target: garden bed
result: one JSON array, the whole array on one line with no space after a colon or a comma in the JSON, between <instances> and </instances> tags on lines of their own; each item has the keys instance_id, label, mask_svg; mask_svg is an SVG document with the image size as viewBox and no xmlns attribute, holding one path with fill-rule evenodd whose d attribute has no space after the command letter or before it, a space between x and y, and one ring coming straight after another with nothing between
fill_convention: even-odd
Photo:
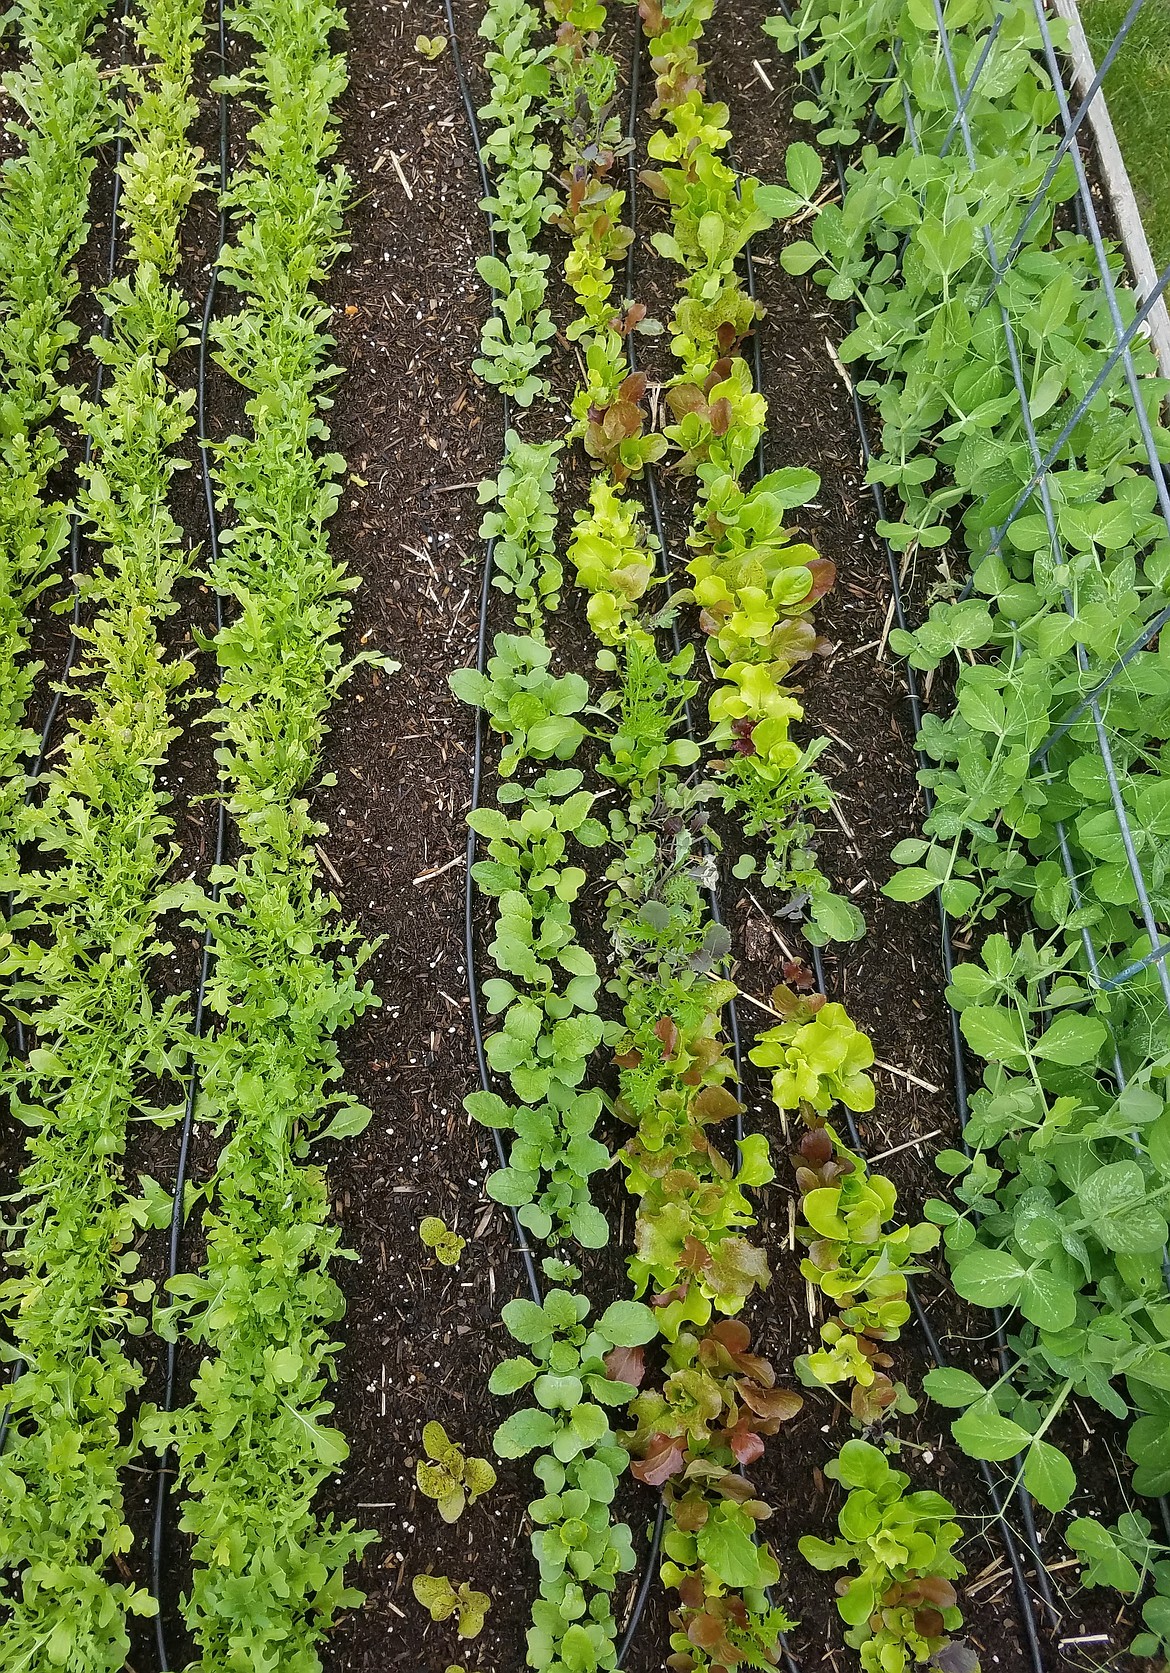
<instances>
[{"instance_id":1,"label":"garden bed","mask_svg":"<svg viewBox=\"0 0 1170 1673\"><path fill-rule=\"evenodd\" d=\"M513 1216L484 1187L497 1162L492 1133L466 1113L463 1100L480 1086L465 943L466 827L477 747L476 713L447 682L478 659L484 566L479 483L499 472L505 428L500 395L472 371L491 295L475 269L488 244L480 177L453 50L420 51L415 37L446 38L442 9L413 3L349 7L338 157L353 180L339 255L322 287L342 378L321 414L344 465L329 554L360 582L344 622L344 656L361 658L331 708L313 768L269 800L310 812L295 853L373 948L360 973L380 1003L344 1014L338 1037L345 1093L371 1111L369 1125L314 1148L329 1193L317 1219L355 1258L333 1264L345 1317L320 1300L321 1342L338 1342L333 1416L304 1394L304 1424L334 1423L349 1445L344 1466L321 1473L314 1512L375 1536L336 1565L365 1595L320 1638L325 1673L519 1669L538 1579L530 1548L531 1461L493 1457L493 1435L511 1406L487 1391L494 1368L516 1351L500 1312L527 1284ZM944 948L934 899L905 903L884 895L894 845L919 833L928 810L916 774L914 714L903 661L891 647L891 562L865 476L850 383L836 351L854 324L847 304L781 266L781 247L802 233L780 224L753 241L768 468L806 467L821 487L787 519L836 569L836 586L816 603L820 651L789 684L805 705L798 740L829 739L820 763L835 805L816 814L818 865L834 891L862 910L865 938L830 942L820 955L822 988L873 1041L876 1106L856 1115L860 1152L897 1187L897 1223L916 1223L941 1188L934 1156L962 1142ZM1057 1518L1019 1493L997 1519L983 1469L951 1440L948 1412L920 1395L936 1340L949 1362L990 1384L1001 1372L988 1314L959 1298L940 1252L925 1253L916 1285L930 1340L912 1316L897 1341L897 1373L920 1403L892 1422L896 1466L952 1503L961 1526L963 1636L989 1671L1115 1664L1141 1623L1134 1603L1081 1587ZM771 991L811 954L782 895L759 881L768 850L716 805L711 822L723 852L716 901L728 927L743 1053L744 1129L766 1134L777 1176L754 1193L758 1232L773 1275L741 1315L786 1390L829 1310L801 1276L797 1197L786 1155L801 1129L769 1096L769 1074L745 1061L757 1034L776 1020ZM749 1469L782 1573L771 1600L791 1613L786 1667L852 1669L831 1579L802 1560L798 1540L833 1537L843 1495L824 1470L853 1434L847 1404L816 1386ZM206 728L217 709L214 599L202 568L181 577L160 637L168 657L192 656L194 691L157 784L178 810L165 876L207 885L213 865L241 866L238 843L217 854L216 762ZM706 27L707 97L727 101L734 165L768 183L784 179L787 147L816 137L792 109L809 94L791 59L763 35L764 12L727 0ZM637 1620L622 1668L640 1673L665 1665L671 1629L652 1531L660 1494L625 1475L613 1507L631 1526L635 1561L613 1592L618 1633ZM591 1179L610 1242L576 1254L595 1317L628 1295L636 1209L614 1164ZM424 1426L432 1421L499 1472L490 1494L450 1525L415 1482ZM1078 1462L1078 1508L1122 1509L1115 1462L1126 1450L1122 1424L1074 1400L1052 1431ZM171 1667L203 1654L179 1605L191 1582L192 1542L173 1503L163 1510L161 1617ZM149 1549L159 1479L148 1454L119 1457L132 1544L109 1565L126 1586L152 1588ZM150 966L156 991L180 999L198 986L203 943L224 920L185 898L170 903L173 942ZM490 1596L488 1621L473 1645L426 1617L411 1582L437 1570ZM648 243L670 220L645 190L637 197L635 293L660 320L674 307L676 266ZM568 579L551 634L555 670L594 678L593 617ZM606 909L605 857L592 857L572 918L578 942L605 978L614 974ZM525 435L554 437L583 377L581 349L559 332L543 369L552 393ZM203 193L186 217L178 285L199 300L219 241L213 198ZM66 653L56 582L38 601L30 652L46 661L29 710L34 727L47 714L49 675ZM211 542L194 431L174 444L190 466L169 499L190 547ZM907 615L917 622L940 597L940 553L923 547L899 563ZM207 438L216 444L248 425L240 385L213 369L206 384ZM206 1441L147 1419L184 1494L199 1480ZM199 54L190 134L214 158L221 108L209 90L214 52ZM666 535L679 575L695 494L665 463ZM89 320L111 147L97 149L94 228L83 262L78 319ZM475 105L487 97L478 11L458 3L454 19ZM130 1148L131 1167L173 1182L178 1139L150 1128ZM562 532L588 503L591 468L566 448L558 497ZM470 909L478 984L491 977L496 900L473 890ZM133 1349L148 1402L162 1400L167 1378L162 1344L148 1332ZM606 37L622 68L617 105L626 117L636 18L622 10ZM167 1279L166 1215L138 1234L142 1277ZM196 1121L188 1177L203 1186L215 1176L221 1136ZM179 1328L177 1409L192 1398L200 1322ZM418 1232L435 1215L467 1241L456 1265L441 1264ZM228 760L243 828L271 834L248 800L244 749ZM158 1666L154 1622L131 1620L129 1668ZM652 389L677 375L664 337L639 344ZM177 1270L196 1271L216 1248L192 1216ZM500 741L487 729L479 806L496 806ZM548 284L558 325L575 307L555 253ZM645 165L652 76L642 60L637 162ZM696 736L720 675L699 653ZM199 360L192 340L173 359L174 384L194 388ZM491 592L489 635L514 630L515 603ZM150 1065L161 1086L185 1083L182 1054ZM577 762L597 792L601 745L587 741ZM595 1133L613 1152L628 1135L607 1110ZM615 1097L618 1072L603 1048L593 1079ZM76 436L52 481L72 493ZM254 50L244 34L229 37L228 73ZM694 611L678 617L682 643L704 644ZM946 711L952 674L939 669L931 694ZM321 1054L321 1109L330 1089L328 1039ZM218 678L231 682L241 665L221 651ZM242 157L240 100L228 158ZM941 560L962 575L957 543ZM267 515L288 536L283 503ZM6 1185L21 1162L3 1155Z\"/></svg>"}]
</instances>

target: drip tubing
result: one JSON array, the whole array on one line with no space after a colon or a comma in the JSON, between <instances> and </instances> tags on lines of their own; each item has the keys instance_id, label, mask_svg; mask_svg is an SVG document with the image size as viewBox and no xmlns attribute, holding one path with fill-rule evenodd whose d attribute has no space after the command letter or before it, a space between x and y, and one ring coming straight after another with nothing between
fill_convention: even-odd
<instances>
[{"instance_id":1,"label":"drip tubing","mask_svg":"<svg viewBox=\"0 0 1170 1673\"><path fill-rule=\"evenodd\" d=\"M230 119L227 93L220 92L218 112L218 212L215 248L201 317L197 364L197 426L200 469L208 529L209 573L214 577L220 552L218 511L215 499L207 421L207 377L210 334L218 290L218 261L227 239L226 194L230 169ZM150 1548L150 1589L156 1602L155 1643L160 1673L171 1673L162 1597L172 1451L168 1444L160 1459L156 1477ZM198 1064L193 1061L189 1070L180 1134L168 1245L167 1280L176 1278L181 1256L186 1187L199 1082ZM203 940L192 1030L196 1042L204 1037L206 988L210 973L212 933L209 925ZM169 1415L174 1409L177 1384L178 1340L173 1336L166 1344L162 1411ZM227 808L222 796L217 799L214 863L216 870L224 863L227 840ZM226 76L228 64L224 0L218 0L216 55ZM224 629L225 617L223 597L214 587L216 633ZM210 888L210 899L219 900L219 883Z\"/></svg>"}]
</instances>

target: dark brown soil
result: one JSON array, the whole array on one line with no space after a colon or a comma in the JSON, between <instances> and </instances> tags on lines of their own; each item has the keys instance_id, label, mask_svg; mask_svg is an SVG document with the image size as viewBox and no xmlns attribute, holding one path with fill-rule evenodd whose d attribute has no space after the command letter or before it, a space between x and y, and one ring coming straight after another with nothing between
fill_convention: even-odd
<instances>
[{"instance_id":1,"label":"dark brown soil","mask_svg":"<svg viewBox=\"0 0 1170 1673\"><path fill-rule=\"evenodd\" d=\"M347 639L401 662L393 677L362 668L339 701L316 808L329 828L319 857L344 909L378 945L369 969L381 1003L343 1042L348 1085L374 1112L368 1130L326 1157L337 1212L356 1260L338 1272L347 1297L336 1411L352 1457L321 1497L325 1508L379 1534L354 1577L368 1601L342 1619L328 1644L327 1673L441 1673L454 1661L491 1673L519 1668L535 1574L525 1517L533 1480L524 1462L503 1467L491 1497L448 1528L413 1483L423 1424L437 1417L470 1453L488 1456L501 1409L485 1385L508 1345L499 1309L525 1282L509 1218L482 1190L495 1158L490 1136L463 1113L462 1098L477 1084L463 943L464 852L473 740L472 716L448 691L447 672L474 660L482 558L475 484L495 470L502 444L501 404L470 373L487 299L473 266L486 244L478 180L449 50L432 65L415 53L415 36L445 33L439 0L350 7L349 86L343 105L342 157L355 182L347 255L328 289L342 367L331 441L349 462L344 496L333 526L334 550L361 579ZM842 819L821 821L824 869L866 912L867 939L826 958L827 986L875 1041L880 1104L861 1129L866 1149L896 1181L908 1214L938 1188L931 1154L958 1134L938 926L930 904L906 908L880 896L891 846L921 819L903 674L885 644L891 588L862 474L852 408L829 349L849 326L814 287L782 273L774 238L757 250L765 382L772 413L769 464L804 463L820 471L823 489L806 517L810 537L838 566L840 581L818 616L835 649L806 681L807 728L834 740L825 761ZM849 1431L833 1401L815 1396L753 1474L778 1512L771 1526L797 1627L790 1644L801 1668L851 1669L828 1584L799 1560L797 1537L830 1528L841 1500L821 1471ZM951 1445L937 1408L902 1422L907 1470L951 1495L970 1530L968 1623L988 1668L1027 1673L1015 1597L978 1473ZM730 102L738 165L775 179L794 125L792 74L760 33L760 7L740 0L710 25L715 91ZM788 1230L790 1196L780 1129L760 1076L748 1082L751 1121L770 1133L781 1169L759 1204L776 1283L748 1320L783 1376L813 1335ZM736 937L744 1041L771 1020L761 1008L797 940L758 885L727 884L724 907ZM494 1600L485 1632L472 1646L430 1622L411 1596L411 1577L426 1570L473 1582ZM191 800L209 785L207 746L196 730L177 749L184 871L204 876L211 854L211 813ZM977 1372L991 1368L986 1316L973 1321L933 1271L921 1281L922 1298L946 1352ZM619 1262L633 1217L612 1178L606 1188L616 1248L590 1265L585 1283L599 1305L625 1289ZM1057 1571L1061 1638L1124 1631ZM667 1651L662 1587L655 1585L626 1673L661 1668ZM439 1267L416 1235L423 1215L439 1214L469 1241L458 1268ZM618 1592L618 1620L626 1618L640 1574L653 1498L630 1487L625 1505L641 1564ZM193 218L186 275L197 298L215 232L205 204ZM565 663L586 666L585 633L570 599L558 630ZM651 258L639 273L639 292L659 314L670 305L670 279ZM1047 1664L1102 1665L1105 1643L1057 1648L1046 1634ZM914 1388L928 1363L916 1332L906 1332L899 1371ZM212 434L223 434L237 409L219 381L212 386ZM192 537L206 536L194 472L181 504ZM183 1543L172 1530L169 1622L184 1575ZM209 620L210 597L193 585L181 622ZM475 58L473 8L458 7L464 51ZM921 606L932 577L907 576L908 600ZM660 224L654 204L639 205L641 238ZM1090 1497L1111 1477L1083 1464ZM214 103L201 118L208 153L214 145ZM153 1665L145 1640L134 1650L138 1673ZM672 483L674 536L686 490ZM559 352L553 374L563 384L573 364ZM194 969L195 946L181 946L181 970ZM182 1633L173 1631L172 1663L181 1665ZM145 1533L146 1494L133 1513Z\"/></svg>"}]
</instances>

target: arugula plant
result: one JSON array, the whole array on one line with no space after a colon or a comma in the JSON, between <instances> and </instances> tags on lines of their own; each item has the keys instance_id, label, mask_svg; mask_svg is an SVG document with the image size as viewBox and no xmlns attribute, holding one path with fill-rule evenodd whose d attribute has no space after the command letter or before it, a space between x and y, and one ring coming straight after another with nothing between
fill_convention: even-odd
<instances>
[{"instance_id":1,"label":"arugula plant","mask_svg":"<svg viewBox=\"0 0 1170 1673\"><path fill-rule=\"evenodd\" d=\"M547 146L537 136L542 98L548 91L547 51L530 44L540 24L540 11L527 0L496 0L485 12L479 33L489 44L484 63L490 79L490 96L477 112L485 131L482 157L493 178L493 191L480 205L493 221L499 255L480 256L476 270L494 292L494 310L485 323L481 338L481 356L473 362L473 371L524 408L548 391L539 371L555 329L545 304L549 258L535 250L535 241L553 206L543 182L552 158Z\"/></svg>"},{"instance_id":2,"label":"arugula plant","mask_svg":"<svg viewBox=\"0 0 1170 1673\"><path fill-rule=\"evenodd\" d=\"M540 1306L528 1300L513 1300L504 1309L504 1323L526 1353L502 1362L491 1375L490 1389L502 1395L530 1388L535 1403L518 1410L497 1429L494 1442L499 1457L512 1458L540 1452L533 1468L546 1492L529 1507L535 1527L531 1542L540 1570L540 1590L528 1636L528 1661L536 1669L564 1667L575 1673L616 1668L616 1628L611 1600L618 1577L635 1567L629 1527L614 1521L611 1508L626 1456L610 1426L607 1409L626 1405L637 1390L622 1374L629 1357L658 1334L652 1309L633 1301L615 1301L590 1327L588 1299L554 1288Z\"/></svg>"},{"instance_id":3,"label":"arugula plant","mask_svg":"<svg viewBox=\"0 0 1170 1673\"><path fill-rule=\"evenodd\" d=\"M457 695L484 708L502 741L496 806L475 808L468 821L488 850L473 866L472 881L496 907L489 951L498 973L483 984L487 1009L502 1025L485 1040L487 1062L499 1088L508 1087L514 1103L488 1084L464 1103L476 1120L512 1134L507 1164L487 1179L488 1193L512 1208L533 1237L552 1246L541 1267L554 1284L575 1284L581 1277L570 1246L601 1247L609 1240L608 1225L590 1197L590 1177L611 1162L607 1147L592 1135L603 1107L600 1093L585 1087L590 1059L602 1040L596 963L577 938L573 910L587 877L576 856L603 843L607 835L577 767L540 764L570 761L586 735L587 682L578 675L553 676L544 613L557 607L562 572L555 550L555 443L530 446L511 433L499 477L480 491L500 508L486 518L481 533L494 541L498 578L527 634L500 634L484 674L464 669L450 678ZM626 1457L610 1429L606 1408L632 1398L634 1387L609 1376L605 1355L649 1340L657 1331L651 1310L635 1302L614 1303L590 1330L588 1298L567 1288L553 1288L542 1302L515 1299L503 1309L507 1328L530 1352L496 1367L490 1389L503 1396L530 1385L536 1402L509 1417L495 1433L496 1451L507 1459L541 1451L534 1468L544 1492L529 1506L541 1583L528 1635L528 1664L580 1673L615 1668L617 1631L611 1603L617 1577L634 1566L630 1532L611 1509Z\"/></svg>"},{"instance_id":4,"label":"arugula plant","mask_svg":"<svg viewBox=\"0 0 1170 1673\"><path fill-rule=\"evenodd\" d=\"M146 1411L142 1433L159 1450L172 1447L184 1530L192 1536L192 1578L182 1607L200 1668L294 1660L309 1673L320 1666L319 1647L338 1611L361 1600L345 1583L345 1569L373 1537L316 1512L314 1495L347 1456L329 1396L344 1302L332 1269L343 1253L317 1145L361 1132L369 1113L342 1087L337 1035L377 1001L362 970L372 951L317 884L319 825L310 807L331 705L355 666L340 646L353 581L330 550L328 532L344 464L326 447L332 346L317 289L341 251L349 182L334 160L345 63L329 44L345 21L334 0L242 0L229 14L229 27L256 47L254 64L219 85L251 119L246 152L225 194L235 234L219 258L221 282L240 299L212 327L216 358L242 392L241 429L217 445L215 476L226 528L209 579L225 600L226 624L210 643L219 678L212 716L222 797L234 828L236 859L211 874L215 898L188 895L194 925L210 937L209 1031L198 1047L199 1115L222 1140L203 1223L205 1257L198 1273L180 1274L157 1321L163 1335L181 1333L198 1353L189 1403L170 1416Z\"/></svg>"},{"instance_id":5,"label":"arugula plant","mask_svg":"<svg viewBox=\"0 0 1170 1673\"><path fill-rule=\"evenodd\" d=\"M557 608L563 576L553 540L558 515L554 494L559 441L529 445L514 431L507 432L504 457L497 479L482 482L477 493L481 504L495 503L497 510L486 512L478 533L492 544L493 584L501 593L518 598L518 616L536 638L540 638L543 610Z\"/></svg>"},{"instance_id":6,"label":"arugula plant","mask_svg":"<svg viewBox=\"0 0 1170 1673\"><path fill-rule=\"evenodd\" d=\"M495 636L494 651L484 674L472 669L459 670L448 677L452 689L461 700L485 708L493 730L509 737L497 767L501 777L510 777L524 760L570 760L588 731L580 716L588 706L588 685L579 673L551 674L552 651L533 635L501 633Z\"/></svg>"},{"instance_id":7,"label":"arugula plant","mask_svg":"<svg viewBox=\"0 0 1170 1673\"><path fill-rule=\"evenodd\" d=\"M32 606L47 584L68 535L67 509L51 489L51 474L65 456L58 432L65 356L79 334L70 312L79 290L74 261L89 231L88 198L97 145L110 131L115 116L90 46L108 8L104 0L59 0L13 10L24 68L8 76L5 86L15 108L9 131L15 144L3 167L3 194L0 200L0 373L4 388L0 440L0 872L8 878L17 866L13 827L27 788L27 758L36 743L24 717L38 665L30 660Z\"/></svg>"},{"instance_id":8,"label":"arugula plant","mask_svg":"<svg viewBox=\"0 0 1170 1673\"><path fill-rule=\"evenodd\" d=\"M15 779L4 779L3 884L14 902L0 957L9 1003L32 1036L31 1050L4 1063L0 1084L28 1137L1 1294L7 1357L21 1368L5 1395L10 1414L3 1460L6 1506L0 1537L6 1651L18 1661L49 1660L117 1673L129 1650L128 1616L156 1612L149 1592L112 1568L132 1543L123 1502L123 1473L140 1449L127 1409L143 1378L125 1338L142 1333L153 1284L139 1273L138 1230L170 1220L168 1195L150 1179L134 1190L122 1168L132 1122L174 1120L190 1041L181 999L155 1000L152 973L171 950L162 918L178 902L165 881L173 860L173 826L160 770L178 730L172 704L192 669L164 649L165 623L177 608L176 587L191 563L168 504L194 399L172 386L167 363L191 342L187 304L170 280L179 263L179 221L197 182L191 71L202 34L201 7L188 0L148 0L129 20L147 68L123 72L116 94L125 143L122 167L126 273L98 294L111 331L90 345L108 372L100 397L85 399L56 381L75 331L64 316L76 289L70 263L84 233L91 147L111 119L86 43L98 6L22 11L30 69L14 83L32 117L28 155L8 167L0 249L14 258L3 279L24 312L0 318L0 353L11 382L0 409L4 437L3 554L15 591L0 607L0 626L11 626L10 607L34 595L66 529L63 509L38 498L62 452L50 426L60 407L87 439L76 506L92 560L78 581L87 612L71 680L70 724L31 802ZM18 719L27 686L19 666L2 715ZM20 658L20 629L0 654ZM0 743L4 769L11 767L8 732ZM42 229L34 216L60 216Z\"/></svg>"}]
</instances>

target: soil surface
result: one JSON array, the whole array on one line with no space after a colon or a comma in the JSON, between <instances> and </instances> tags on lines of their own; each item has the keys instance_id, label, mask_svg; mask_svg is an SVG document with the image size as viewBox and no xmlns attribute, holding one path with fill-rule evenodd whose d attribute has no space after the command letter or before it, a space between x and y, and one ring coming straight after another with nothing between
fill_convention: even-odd
<instances>
[{"instance_id":1,"label":"soil surface","mask_svg":"<svg viewBox=\"0 0 1170 1673\"><path fill-rule=\"evenodd\" d=\"M488 297L473 264L487 246L478 175L450 50L428 63L414 39L446 33L438 0L352 4L340 158L354 181L349 246L327 290L343 379L332 416L332 441L349 470L332 534L335 552L359 579L347 642L394 657L395 675L360 669L338 701L315 809L328 828L319 859L344 911L377 945L369 970L381 1003L343 1041L348 1086L373 1112L362 1136L324 1148L336 1212L355 1258L338 1272L348 1300L335 1401L352 1456L321 1496L324 1508L379 1535L352 1577L367 1601L341 1619L327 1646L327 1673L442 1673L455 1661L486 1673L520 1669L535 1574L525 1518L533 1481L525 1461L501 1466L497 1488L450 1527L413 1480L423 1424L437 1418L469 1453L491 1457L491 1433L506 1410L486 1390L491 1369L509 1350L499 1308L525 1284L511 1219L482 1189L495 1158L492 1137L463 1113L462 1098L478 1085L464 944L465 832L474 745L473 716L449 692L447 672L475 661L483 556L475 485L497 467L503 440L501 403L471 372ZM892 610L888 554L875 537L850 396L833 351L850 324L811 284L782 272L777 234L755 249L765 390L772 412L768 462L815 467L823 488L802 517L810 539L838 566L839 583L817 614L832 650L805 679L806 731L832 740L823 767L837 793L837 814L820 818L823 868L866 914L867 938L825 957L826 989L874 1039L878 1108L860 1126L863 1147L895 1181L908 1216L939 1188L932 1153L958 1137L952 1030L935 908L891 903L880 894L890 848L922 818L904 673L886 645ZM841 1498L822 1470L850 1431L839 1404L817 1393L751 1473L777 1512L769 1529L785 1572L782 1597L799 1622L788 1642L800 1669L851 1669L829 1583L798 1558L798 1537L831 1532ZM927 1405L899 1424L907 1470L952 1497L967 1532L967 1630L988 1668L1024 1673L1032 1666L1002 1539L981 1476L946 1437L945 1414ZM709 27L712 91L729 102L737 163L765 178L781 178L784 145L805 135L790 113L801 89L762 31L759 0L728 0ZM758 1206L775 1282L746 1318L783 1378L815 1333L789 1235L791 1196L779 1123L760 1075L745 1081L749 1122L768 1132L780 1165ZM1051 1615L1036 1603L1045 1666L1103 1667L1133 1626L1078 1589L1052 1519L1038 1512L1039 1554L1054 1553L1052 1579L1025 1549L1028 1592L1051 1585ZM735 936L740 1028L747 1046L798 937L765 891L727 878L722 907ZM180 870L203 875L215 852L208 744L193 725L175 749L171 782L182 807ZM947 1356L986 1376L995 1358L986 1315L971 1318L933 1267L920 1278L921 1304ZM483 1636L464 1646L449 1623L433 1626L410 1592L413 1575L428 1570L471 1582L493 1599ZM616 1244L588 1263L584 1285L599 1307L627 1291L621 1263L634 1217L614 1175L601 1187ZM629 1673L662 1668L668 1649L663 1591L656 1583L624 1664ZM217 229L206 204L191 215L184 283L200 308ZM617 1616L627 1620L644 1565L654 1497L629 1483L622 1506L634 1530L640 1569L618 1589ZM170 1527L164 1613L176 1667L187 1652L174 1604L185 1582L185 1543ZM441 1267L419 1241L418 1223L436 1213L469 1241L457 1267ZM1083 1502L1100 1504L1121 1445L1104 1433L1082 1465ZM567 598L554 631L563 665L589 668L579 604ZM672 280L652 254L638 267L636 292L660 318L671 306ZM921 1332L909 1327L898 1350L900 1373L913 1390L930 1364ZM910 616L922 610L938 575L934 555L902 577ZM193 580L174 633L212 625L211 596ZM194 543L209 537L195 470L177 508ZM222 436L237 418L233 393L212 376L208 433ZM144 1579L152 1481L131 1504L140 1543L127 1565ZM482 95L472 7L456 6L463 50ZM677 551L688 490L667 480L668 532ZM151 1171L174 1172L174 1138L149 1141ZM199 951L188 939L167 982L190 985ZM662 224L660 207L638 201L639 247ZM214 155L218 106L206 99L200 138ZM576 369L562 344L551 375L567 393ZM588 946L603 957L596 903L581 927ZM570 465L563 522L586 479ZM146 1634L133 1651L138 1673L156 1665ZM196 1142L195 1177L215 1165L211 1144ZM617 50L628 60L633 17L621 14ZM149 1362L150 1394L157 1395L161 1364ZM1090 1437L1097 1415L1071 1418ZM46 629L60 655L61 624ZM97 185L98 222L109 219Z\"/></svg>"}]
</instances>

